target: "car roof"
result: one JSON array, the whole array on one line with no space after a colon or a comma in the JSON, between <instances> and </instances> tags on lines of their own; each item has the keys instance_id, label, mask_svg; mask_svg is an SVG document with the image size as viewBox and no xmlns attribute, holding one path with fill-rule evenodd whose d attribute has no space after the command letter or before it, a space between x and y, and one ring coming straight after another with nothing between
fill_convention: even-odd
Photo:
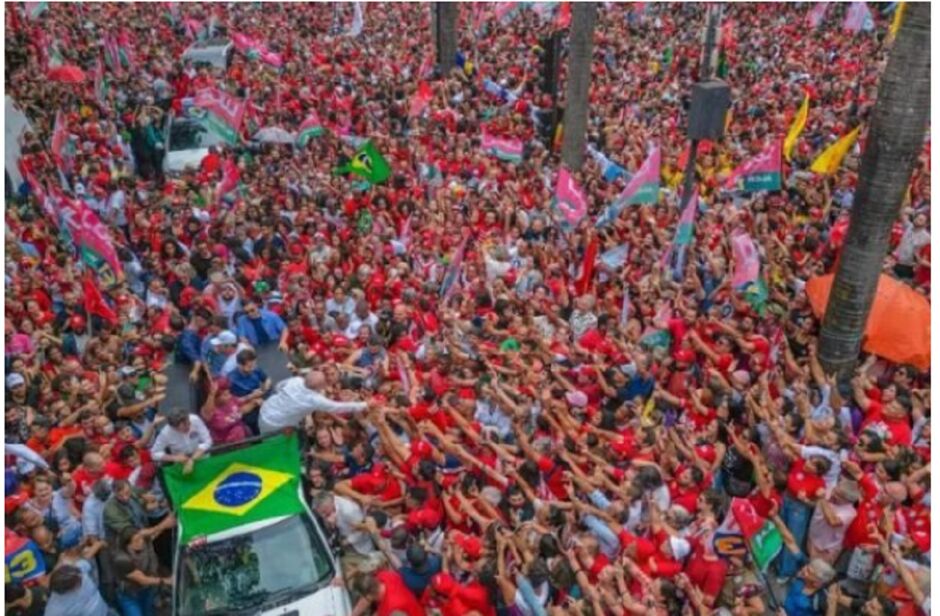
<instances>
[{"instance_id":1,"label":"car roof","mask_svg":"<svg viewBox=\"0 0 940 616\"><path fill-rule=\"evenodd\" d=\"M224 47L231 44L230 39L223 37L218 37L202 41L198 41L192 44L187 50L206 50L215 48Z\"/></svg>"}]
</instances>

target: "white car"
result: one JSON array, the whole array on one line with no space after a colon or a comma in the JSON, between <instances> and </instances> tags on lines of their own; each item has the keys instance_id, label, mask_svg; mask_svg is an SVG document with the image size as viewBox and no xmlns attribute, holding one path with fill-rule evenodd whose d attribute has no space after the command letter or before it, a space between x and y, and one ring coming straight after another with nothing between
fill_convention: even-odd
<instances>
[{"instance_id":1,"label":"white car","mask_svg":"<svg viewBox=\"0 0 940 616\"><path fill-rule=\"evenodd\" d=\"M332 584L340 569L328 547L322 532L311 513L307 511L301 514L273 518L239 527L179 547L175 559L174 616L270 616L290 614L308 616L346 616L352 612L346 588Z\"/></svg>"},{"instance_id":2,"label":"white car","mask_svg":"<svg viewBox=\"0 0 940 616\"><path fill-rule=\"evenodd\" d=\"M221 144L223 140L210 131L195 117L176 116L169 114L164 131L164 141L166 145L166 153L163 163L164 172L172 176L180 173L188 169L198 169L203 159L208 155L210 146Z\"/></svg>"}]
</instances>

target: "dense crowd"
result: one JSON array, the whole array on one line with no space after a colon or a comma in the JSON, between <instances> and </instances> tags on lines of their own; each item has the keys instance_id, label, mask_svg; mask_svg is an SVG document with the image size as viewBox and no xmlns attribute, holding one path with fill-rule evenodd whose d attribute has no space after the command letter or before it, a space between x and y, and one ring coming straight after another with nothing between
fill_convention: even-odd
<instances>
[{"instance_id":1,"label":"dense crowd","mask_svg":"<svg viewBox=\"0 0 940 616\"><path fill-rule=\"evenodd\" d=\"M836 173L826 178L807 171L819 151L869 116L888 52L888 19L875 11L875 31L850 34L841 29L845 5L832 5L817 30L807 26L807 4L729 4L724 7L719 68L733 92L726 136L699 149L695 173L702 204L682 267L665 262L678 221L690 86L698 78L705 5L599 4L591 78L588 143L625 170L613 181L593 156L573 175L588 197L588 214L573 230L559 226L551 204L560 157L544 127L553 101L540 89L542 45L559 21L551 11L462 4L457 28L462 64L442 75L424 74L433 52L428 4L369 4L359 34L349 32L351 5L243 3L50 4L43 12L8 3L6 9L6 90L32 124L21 138L23 185L7 188L5 270L6 535L34 541L45 574L6 586L6 614L147 615L167 604L174 520L156 476L160 464L198 465L211 448L295 424L307 437L304 463L310 504L332 537L358 615L762 614L895 616L930 612L930 395L928 373L864 354L852 381L838 382L817 361L818 324L803 287L812 276L833 271L852 203L862 138ZM214 147L197 169L172 177L163 172L165 117L206 86L249 100L243 139L260 127L296 128L315 111L326 130L306 143ZM106 226L122 264L123 278L96 282L115 319L90 304L81 261L37 196L37 188L84 200ZM884 270L929 296L930 240L929 152L926 147L915 172ZM731 169L788 130L807 92L813 104L779 192L744 194L720 190ZM282 67L238 51L227 70L193 66L178 59L203 29L250 36L283 56ZM652 142L663 149L659 203L626 208L614 223L598 230L593 223L642 163ZM771 524L784 546L768 566L727 529L735 502ZM754 237L767 292L759 301L732 285L734 234ZM392 178L375 186L334 170L352 160L361 139L369 139L391 165ZM133 53L123 68L108 69L104 95L91 80L108 36ZM482 131L526 144L522 162L496 159L480 148ZM45 78L51 50L90 76L78 85ZM67 125L69 164L63 174L49 149L58 112ZM596 239L599 253L628 245L625 260L584 272L584 256ZM279 348L296 377L278 382L259 367L259 358ZM408 113L421 81L434 93L425 113ZM238 188L221 196L218 186L235 166Z\"/></svg>"}]
</instances>

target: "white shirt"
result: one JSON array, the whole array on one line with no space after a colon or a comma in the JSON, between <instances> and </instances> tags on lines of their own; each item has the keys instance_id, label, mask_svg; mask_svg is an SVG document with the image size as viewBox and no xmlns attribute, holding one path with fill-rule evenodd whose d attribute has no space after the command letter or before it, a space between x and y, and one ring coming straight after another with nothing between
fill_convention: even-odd
<instances>
[{"instance_id":1,"label":"white shirt","mask_svg":"<svg viewBox=\"0 0 940 616\"><path fill-rule=\"evenodd\" d=\"M213 442L210 434L203 420L195 414L189 414L190 429L184 433L169 425L164 426L158 435L151 449L152 458L156 461L163 461L167 455L191 455L198 450L206 451L211 447Z\"/></svg>"},{"instance_id":2,"label":"white shirt","mask_svg":"<svg viewBox=\"0 0 940 616\"><path fill-rule=\"evenodd\" d=\"M856 516L856 508L850 503L837 504L829 503L830 508L839 520L837 526L831 526L826 519L821 506L817 506L812 516L808 530L808 540L817 550L825 552L838 552L841 548L847 529Z\"/></svg>"},{"instance_id":3,"label":"white shirt","mask_svg":"<svg viewBox=\"0 0 940 616\"><path fill-rule=\"evenodd\" d=\"M365 516L360 506L350 499L335 494L334 499L334 505L336 512L336 526L340 536L360 555L365 556L377 551L369 534L356 528L362 523Z\"/></svg>"},{"instance_id":4,"label":"white shirt","mask_svg":"<svg viewBox=\"0 0 940 616\"><path fill-rule=\"evenodd\" d=\"M276 393L263 403L260 410L259 427L262 433L274 432L283 428L292 427L296 428L308 414L318 411L332 413L359 412L368 408L365 402L341 402L332 400L313 390L306 387L304 377L293 377L283 381L276 386Z\"/></svg>"}]
</instances>

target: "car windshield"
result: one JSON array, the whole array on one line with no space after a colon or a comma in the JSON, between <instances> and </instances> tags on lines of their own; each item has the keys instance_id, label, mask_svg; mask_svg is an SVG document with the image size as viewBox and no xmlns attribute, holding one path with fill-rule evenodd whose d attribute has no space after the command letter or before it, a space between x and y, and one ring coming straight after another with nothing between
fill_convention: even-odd
<instances>
[{"instance_id":1,"label":"car windshield","mask_svg":"<svg viewBox=\"0 0 940 616\"><path fill-rule=\"evenodd\" d=\"M295 515L269 526L244 534L212 542L186 546L180 552L178 568L177 614L181 616L251 613L311 594L331 581L334 574L331 558L308 516Z\"/></svg>"},{"instance_id":2,"label":"car windshield","mask_svg":"<svg viewBox=\"0 0 940 616\"><path fill-rule=\"evenodd\" d=\"M174 120L170 128L169 151L177 151L208 148L213 145L220 143L220 139L205 128L202 124L197 121L191 120Z\"/></svg>"}]
</instances>

